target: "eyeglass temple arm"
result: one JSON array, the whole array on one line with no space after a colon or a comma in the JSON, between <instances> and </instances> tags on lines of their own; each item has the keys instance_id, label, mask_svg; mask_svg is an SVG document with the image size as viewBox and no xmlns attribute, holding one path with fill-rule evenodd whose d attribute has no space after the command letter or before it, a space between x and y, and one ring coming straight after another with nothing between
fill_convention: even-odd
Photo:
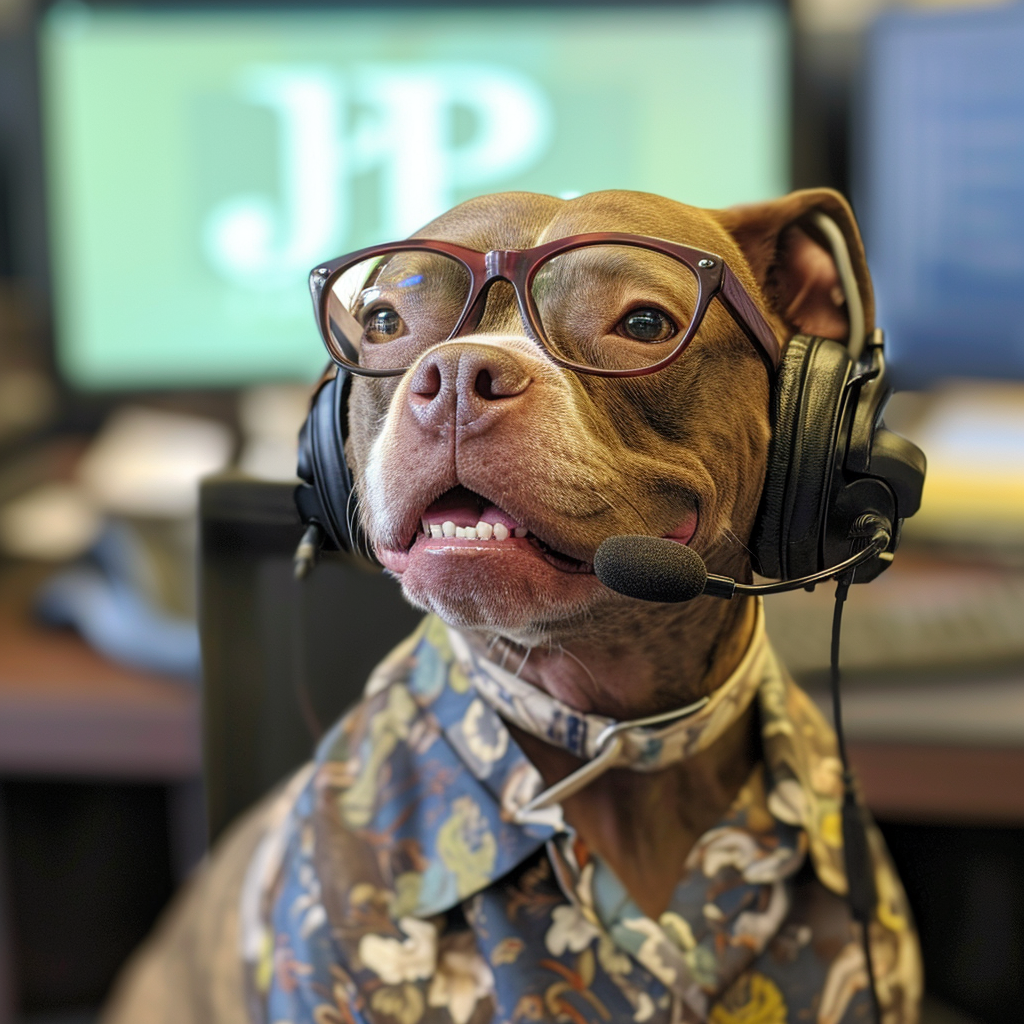
<instances>
[{"instance_id":1,"label":"eyeglass temple arm","mask_svg":"<svg viewBox=\"0 0 1024 1024\"><path fill-rule=\"evenodd\" d=\"M781 350L779 342L774 332L745 289L728 266L723 266L723 276L718 296L757 350L769 371L770 376L773 377L781 358Z\"/></svg>"}]
</instances>

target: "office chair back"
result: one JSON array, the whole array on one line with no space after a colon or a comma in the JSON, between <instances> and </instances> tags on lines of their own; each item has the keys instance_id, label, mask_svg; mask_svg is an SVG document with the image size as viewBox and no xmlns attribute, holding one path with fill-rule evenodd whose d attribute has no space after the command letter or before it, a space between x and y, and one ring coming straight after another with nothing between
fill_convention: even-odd
<instances>
[{"instance_id":1,"label":"office chair back","mask_svg":"<svg viewBox=\"0 0 1024 1024\"><path fill-rule=\"evenodd\" d=\"M421 615L405 604L394 581L341 555L325 555L316 570L301 583L293 579L292 556L304 529L294 507L292 484L257 481L230 470L203 481L200 496L200 627L203 659L204 765L209 833L211 842L231 820L312 755L318 738L359 696L371 670L392 647L413 630Z\"/></svg>"}]
</instances>

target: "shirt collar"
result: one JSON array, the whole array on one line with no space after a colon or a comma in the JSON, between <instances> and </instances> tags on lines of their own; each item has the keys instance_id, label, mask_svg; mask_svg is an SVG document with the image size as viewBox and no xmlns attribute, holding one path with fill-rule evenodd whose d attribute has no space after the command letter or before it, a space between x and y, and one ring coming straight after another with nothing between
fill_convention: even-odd
<instances>
[{"instance_id":1,"label":"shirt collar","mask_svg":"<svg viewBox=\"0 0 1024 1024\"><path fill-rule=\"evenodd\" d=\"M680 718L660 726L617 721L602 715L580 712L515 675L475 650L456 630L448 628L451 651L477 691L500 716L541 739L565 749L586 761L604 753L603 739L615 734L621 741L616 755L606 761L605 768L626 767L642 771L655 771L692 756L712 745L745 712L762 682L768 651L762 603L758 598L752 635L744 656L729 678L713 692L708 701L688 714L684 707Z\"/></svg>"}]
</instances>

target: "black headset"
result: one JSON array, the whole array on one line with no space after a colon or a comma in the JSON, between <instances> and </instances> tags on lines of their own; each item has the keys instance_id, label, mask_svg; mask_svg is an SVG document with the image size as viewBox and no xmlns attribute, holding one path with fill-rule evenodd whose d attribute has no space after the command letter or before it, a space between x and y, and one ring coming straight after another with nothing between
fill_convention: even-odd
<instances>
[{"instance_id":1,"label":"black headset","mask_svg":"<svg viewBox=\"0 0 1024 1024\"><path fill-rule=\"evenodd\" d=\"M919 507L925 472L925 456L915 444L887 429L880 417L892 390L887 374L881 330L865 338L863 306L844 237L835 223L821 212L810 217L831 249L846 299L850 326L850 343L796 334L785 348L772 388L771 438L761 501L750 544L757 572L777 580L808 576L844 561L869 541L879 520L890 525L889 546L857 568L856 583L872 580L892 562L902 520L914 514ZM301 576L313 566L320 545L371 556L362 533L351 472L345 459L351 374L340 366L319 383L300 437L296 503L307 529L296 555L296 573Z\"/></svg>"},{"instance_id":2,"label":"black headset","mask_svg":"<svg viewBox=\"0 0 1024 1024\"><path fill-rule=\"evenodd\" d=\"M344 450L348 435L348 405L352 376L348 370L333 363L319 383L313 395L309 412L299 434L298 475L303 482L296 487L295 500L301 518L307 529L296 555L296 574L301 576L312 567L320 547L352 553L364 552L372 558L363 536L351 471L347 463Z\"/></svg>"}]
</instances>

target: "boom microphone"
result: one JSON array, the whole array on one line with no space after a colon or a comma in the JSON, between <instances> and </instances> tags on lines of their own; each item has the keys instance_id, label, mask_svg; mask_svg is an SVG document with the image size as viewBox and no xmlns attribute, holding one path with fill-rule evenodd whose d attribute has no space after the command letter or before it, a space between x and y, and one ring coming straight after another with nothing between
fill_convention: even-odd
<instances>
[{"instance_id":1,"label":"boom microphone","mask_svg":"<svg viewBox=\"0 0 1024 1024\"><path fill-rule=\"evenodd\" d=\"M687 601L703 594L729 599L737 595L764 595L799 589L833 578L874 557L892 559L892 553L887 551L891 538L891 524L879 519L869 524L873 531L868 544L863 549L841 563L814 574L797 579L762 585L742 584L731 578L708 573L703 559L690 547L668 539L643 535L621 535L608 538L599 546L594 559L595 574L604 585L625 596L653 602L674 603Z\"/></svg>"},{"instance_id":2,"label":"boom microphone","mask_svg":"<svg viewBox=\"0 0 1024 1024\"><path fill-rule=\"evenodd\" d=\"M621 535L608 538L598 548L594 561L595 574L604 585L621 594L641 600L660 602L681 602L690 600L704 593L708 578L705 563L693 549L677 542L643 535Z\"/></svg>"}]
</instances>

